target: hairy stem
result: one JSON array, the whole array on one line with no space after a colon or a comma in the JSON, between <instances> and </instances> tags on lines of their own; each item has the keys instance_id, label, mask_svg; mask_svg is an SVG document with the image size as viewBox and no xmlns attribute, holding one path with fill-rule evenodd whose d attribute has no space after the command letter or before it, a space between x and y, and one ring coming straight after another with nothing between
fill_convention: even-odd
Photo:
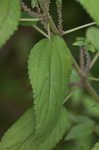
<instances>
[{"instance_id":1,"label":"hairy stem","mask_svg":"<svg viewBox=\"0 0 99 150\"><path fill-rule=\"evenodd\" d=\"M99 82L99 78L92 77L88 77L88 80L90 80L94 81Z\"/></svg>"},{"instance_id":2,"label":"hairy stem","mask_svg":"<svg viewBox=\"0 0 99 150\"><path fill-rule=\"evenodd\" d=\"M64 100L64 104L63 102L64 105L73 95L75 91L74 89L71 93L70 91L70 94L67 96L66 97Z\"/></svg>"},{"instance_id":3,"label":"hairy stem","mask_svg":"<svg viewBox=\"0 0 99 150\"><path fill-rule=\"evenodd\" d=\"M63 30L62 19L62 3L61 3L57 1L56 0L57 7L58 19L58 27L59 31L61 34L62 35L63 34Z\"/></svg>"},{"instance_id":4,"label":"hairy stem","mask_svg":"<svg viewBox=\"0 0 99 150\"><path fill-rule=\"evenodd\" d=\"M43 35L47 38L49 39L49 37L45 32L35 25L33 25L34 28Z\"/></svg>"},{"instance_id":5,"label":"hairy stem","mask_svg":"<svg viewBox=\"0 0 99 150\"><path fill-rule=\"evenodd\" d=\"M49 39L49 36L41 29L37 26L35 25L32 26L40 33L44 36ZM21 18L20 20L21 22L26 21L26 22L31 21L31 22L34 21L39 21L41 19L35 18Z\"/></svg>"},{"instance_id":6,"label":"hairy stem","mask_svg":"<svg viewBox=\"0 0 99 150\"><path fill-rule=\"evenodd\" d=\"M33 11L29 8L28 8L26 4L25 6L25 3L21 0L20 1L21 5L24 11L29 12L27 13L34 17L42 19L40 18L42 18L41 14L37 13Z\"/></svg>"},{"instance_id":7,"label":"hairy stem","mask_svg":"<svg viewBox=\"0 0 99 150\"><path fill-rule=\"evenodd\" d=\"M49 14L48 9L46 5L46 0L39 0L39 3L41 8L46 16L51 29L54 34L59 34L59 32L52 18Z\"/></svg>"},{"instance_id":8,"label":"hairy stem","mask_svg":"<svg viewBox=\"0 0 99 150\"><path fill-rule=\"evenodd\" d=\"M85 80L84 84L83 84L86 89L89 93L95 100L99 101L99 96L94 89L88 82L88 80ZM82 79L83 76L83 72L82 72L74 58L73 59L74 67L77 72Z\"/></svg>"},{"instance_id":9,"label":"hairy stem","mask_svg":"<svg viewBox=\"0 0 99 150\"><path fill-rule=\"evenodd\" d=\"M84 86L90 94L91 95L92 95L94 99L95 97L95 100L99 101L99 96L93 88L88 82L87 80L84 85Z\"/></svg>"},{"instance_id":10,"label":"hairy stem","mask_svg":"<svg viewBox=\"0 0 99 150\"><path fill-rule=\"evenodd\" d=\"M40 21L40 19L36 18L21 18L20 21L23 22L25 21L28 22Z\"/></svg>"},{"instance_id":11,"label":"hairy stem","mask_svg":"<svg viewBox=\"0 0 99 150\"><path fill-rule=\"evenodd\" d=\"M87 27L94 25L96 25L96 22L91 22L93 23L90 23L76 27L74 28L63 32L63 35L65 35L73 32Z\"/></svg>"},{"instance_id":12,"label":"hairy stem","mask_svg":"<svg viewBox=\"0 0 99 150\"><path fill-rule=\"evenodd\" d=\"M81 46L80 51L80 64L81 70L85 71L84 70L84 64L85 66L84 61L84 52Z\"/></svg>"},{"instance_id":13,"label":"hairy stem","mask_svg":"<svg viewBox=\"0 0 99 150\"><path fill-rule=\"evenodd\" d=\"M93 67L99 56L99 51L98 51L92 61L90 65L90 69Z\"/></svg>"}]
</instances>

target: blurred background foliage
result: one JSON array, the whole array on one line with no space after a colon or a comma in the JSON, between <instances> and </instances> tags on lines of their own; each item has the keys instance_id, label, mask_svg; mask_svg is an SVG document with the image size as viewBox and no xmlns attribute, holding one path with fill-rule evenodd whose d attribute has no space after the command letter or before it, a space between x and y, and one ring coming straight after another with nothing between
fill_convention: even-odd
<instances>
[{"instance_id":1,"label":"blurred background foliage","mask_svg":"<svg viewBox=\"0 0 99 150\"><path fill-rule=\"evenodd\" d=\"M10 39L0 50L0 137L2 136L5 131L9 128L11 124L17 120L19 116L31 106L33 102L31 86L28 78L27 67L27 63L28 55L31 49L37 41L44 37L34 29L31 27L24 27L20 25L18 31L14 33L14 34ZM80 122L82 122L81 119L84 122L88 121L88 119L96 124L97 133L95 132L94 131L93 136L88 142L92 144L93 143L98 140L99 130L98 124L99 120L99 104L91 97L88 94L83 88L78 88L75 93L67 103L66 104L67 109L68 107L68 112L70 116L70 120L73 124L77 124L77 117ZM80 25L88 23L92 21L88 14L84 11L82 7L74 0L63 0L63 20L64 30L67 30L75 27ZM72 53L78 62L79 64L79 50L77 47L73 47L72 44L75 40L77 36L84 36L85 34L86 29L81 29L83 30L80 30L64 36L65 39ZM98 77L99 75L99 71L98 67L99 65L99 61L97 61L95 65L91 71L91 74L96 77ZM73 139L72 135L68 135L68 139L66 143L69 147L65 150L71 150L75 147L70 145L72 141L73 143ZM79 78L75 72L73 71L72 77L71 81L78 81ZM90 82L95 88L98 93L99 89L98 83L94 82ZM79 149L86 150L83 144L79 141L80 145L76 144L78 148ZM25 0L25 1L29 7L31 1ZM80 126L80 131L79 130L79 126L77 130L79 132L82 131ZM65 149L65 143L63 143L63 150ZM57 150L59 149L61 150L60 146L57 146ZM55 18L55 13L51 13L54 15L53 17ZM94 54L91 54L92 59ZM88 150L90 146L86 149Z\"/></svg>"}]
</instances>

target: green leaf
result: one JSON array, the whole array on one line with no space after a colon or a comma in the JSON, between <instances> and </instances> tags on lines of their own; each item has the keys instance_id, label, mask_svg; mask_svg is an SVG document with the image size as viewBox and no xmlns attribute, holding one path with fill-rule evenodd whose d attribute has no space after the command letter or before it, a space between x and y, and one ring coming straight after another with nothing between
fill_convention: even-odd
<instances>
[{"instance_id":1,"label":"green leaf","mask_svg":"<svg viewBox=\"0 0 99 150\"><path fill-rule=\"evenodd\" d=\"M17 141L13 142L13 140L12 141L9 147L7 146L5 146L6 142L5 144L4 142L4 147L2 147L3 145L1 144L0 150L9 150L7 149L11 148L11 150L39 150L43 149L44 150L51 150L62 137L64 132L65 132L68 127L68 124L66 116L67 114L65 109L63 108L62 107L61 111L57 124L49 136L43 141L41 141L41 142L34 138L34 132L33 128L34 130L33 119L32 121L33 117L33 112L27 117L31 117L31 122L27 122L29 123L24 126L28 125L27 126L27 128L22 128L22 126L20 123L19 129L20 127L22 131L19 132L17 128L19 139ZM8 133L8 138L13 139L13 138L14 136L13 134L13 137L9 135ZM22 136L20 138L20 134L23 130ZM6 139L8 143L9 145L9 139L8 139ZM26 119L28 120L28 118L23 118ZM17 143L19 142L19 144L15 144ZM24 139L22 139L23 137L24 136ZM28 136L25 135L27 134ZM17 127L18 129L18 126Z\"/></svg>"},{"instance_id":2,"label":"green leaf","mask_svg":"<svg viewBox=\"0 0 99 150\"><path fill-rule=\"evenodd\" d=\"M77 37L75 43L74 41L73 46L77 46L80 47L84 46L87 51L95 52L96 51L95 47L91 41L83 37Z\"/></svg>"},{"instance_id":3,"label":"green leaf","mask_svg":"<svg viewBox=\"0 0 99 150\"><path fill-rule=\"evenodd\" d=\"M90 150L93 144L93 137L91 136L87 136L87 137L80 139L75 140L77 141L70 140L72 141L63 142L59 143L54 150ZM78 133L77 131L76 135Z\"/></svg>"},{"instance_id":4,"label":"green leaf","mask_svg":"<svg viewBox=\"0 0 99 150\"><path fill-rule=\"evenodd\" d=\"M90 41L87 45L86 43L86 50L92 52L92 53L96 52L96 50L94 44L93 45Z\"/></svg>"},{"instance_id":5,"label":"green leaf","mask_svg":"<svg viewBox=\"0 0 99 150\"><path fill-rule=\"evenodd\" d=\"M85 38L83 37L77 37L75 43L74 41L73 46L79 46L80 47L85 45Z\"/></svg>"},{"instance_id":6,"label":"green leaf","mask_svg":"<svg viewBox=\"0 0 99 150\"><path fill-rule=\"evenodd\" d=\"M92 150L99 150L99 142L97 142Z\"/></svg>"},{"instance_id":7,"label":"green leaf","mask_svg":"<svg viewBox=\"0 0 99 150\"><path fill-rule=\"evenodd\" d=\"M97 123L95 127L95 131L98 136L99 136L99 124Z\"/></svg>"},{"instance_id":8,"label":"green leaf","mask_svg":"<svg viewBox=\"0 0 99 150\"><path fill-rule=\"evenodd\" d=\"M73 127L66 137L66 140L77 139L79 139L85 137L89 135L91 135L91 134L93 130L93 123L89 122L91 123L88 122L87 123L79 124Z\"/></svg>"},{"instance_id":9,"label":"green leaf","mask_svg":"<svg viewBox=\"0 0 99 150\"><path fill-rule=\"evenodd\" d=\"M75 125L80 124L84 124L85 122L90 124L90 125L95 123L92 119L85 115L77 114L79 115L75 114L73 113L75 112L72 112L68 111L68 115L71 122L71 124L77 124Z\"/></svg>"},{"instance_id":10,"label":"green leaf","mask_svg":"<svg viewBox=\"0 0 99 150\"><path fill-rule=\"evenodd\" d=\"M36 17L31 16L31 15L24 11L22 11L21 14L21 18L31 18L31 19Z\"/></svg>"},{"instance_id":11,"label":"green leaf","mask_svg":"<svg viewBox=\"0 0 99 150\"><path fill-rule=\"evenodd\" d=\"M62 143L64 142L62 142L58 144L57 145L54 150L77 150L76 147L76 146L71 140L69 144L69 142Z\"/></svg>"},{"instance_id":12,"label":"green leaf","mask_svg":"<svg viewBox=\"0 0 99 150\"><path fill-rule=\"evenodd\" d=\"M94 123L91 121L86 122L88 121L81 123L78 124L73 127L72 128L68 134L67 135L65 139L66 140L74 140L75 142L75 149L82 150L90 150L92 144L92 140L93 140L92 134L94 127Z\"/></svg>"},{"instance_id":13,"label":"green leaf","mask_svg":"<svg viewBox=\"0 0 99 150\"><path fill-rule=\"evenodd\" d=\"M4 135L0 144L0 150L10 150L8 149L15 150L13 149L18 150L20 149L18 148L25 144L26 140L28 141L29 140L30 142L30 137L33 141L34 131L34 123L35 119L34 117L33 108L30 109L26 112L25 112L23 116L20 117L18 121L16 121L16 123L10 128L8 130ZM27 150L29 150L28 148Z\"/></svg>"},{"instance_id":14,"label":"green leaf","mask_svg":"<svg viewBox=\"0 0 99 150\"><path fill-rule=\"evenodd\" d=\"M31 51L29 58L28 64L29 76L32 86L34 95L34 106L36 121L36 131L35 136L36 136L38 140L43 141L48 138L58 122L59 116L61 112L61 108L63 103L64 103L64 99L66 95L68 88L69 79L71 74L72 68L72 60L71 55L67 46L62 38L57 36L52 36L51 40L45 39L42 40L35 45ZM68 118L67 115L66 118Z\"/></svg>"},{"instance_id":15,"label":"green leaf","mask_svg":"<svg viewBox=\"0 0 99 150\"><path fill-rule=\"evenodd\" d=\"M62 5L62 0L56 0L56 2L60 5Z\"/></svg>"},{"instance_id":16,"label":"green leaf","mask_svg":"<svg viewBox=\"0 0 99 150\"><path fill-rule=\"evenodd\" d=\"M86 33L86 36L89 41L94 45L97 50L99 50L99 28L93 27L92 27L88 29Z\"/></svg>"},{"instance_id":17,"label":"green leaf","mask_svg":"<svg viewBox=\"0 0 99 150\"><path fill-rule=\"evenodd\" d=\"M99 0L94 0L96 1L92 0L78 0L76 1L80 2L80 4L84 7L91 17L95 20L98 25L99 25L99 7L98 9L99 4Z\"/></svg>"},{"instance_id":18,"label":"green leaf","mask_svg":"<svg viewBox=\"0 0 99 150\"><path fill-rule=\"evenodd\" d=\"M6 0L1 0L0 3L0 47L8 40L13 33L15 31L16 31L18 24L18 23L20 16L20 7L19 0L12 0L14 1Z\"/></svg>"},{"instance_id":19,"label":"green leaf","mask_svg":"<svg viewBox=\"0 0 99 150\"><path fill-rule=\"evenodd\" d=\"M82 41L77 41L73 43L73 46L78 46L79 47L84 46L84 42Z\"/></svg>"},{"instance_id":20,"label":"green leaf","mask_svg":"<svg viewBox=\"0 0 99 150\"><path fill-rule=\"evenodd\" d=\"M44 143L41 144L39 150L42 150L40 149L45 150L52 150L52 148L56 146L56 145L59 141L60 140L61 140L64 134L65 133L66 133L69 128L69 124L70 126L69 121L67 118L68 118L67 113L65 109L65 108L62 107L61 110L58 120L56 124L56 125L51 133L46 139L44 142Z\"/></svg>"},{"instance_id":21,"label":"green leaf","mask_svg":"<svg viewBox=\"0 0 99 150\"><path fill-rule=\"evenodd\" d=\"M80 78L75 70L73 68L72 72L70 82L79 82L80 80Z\"/></svg>"},{"instance_id":22,"label":"green leaf","mask_svg":"<svg viewBox=\"0 0 99 150\"><path fill-rule=\"evenodd\" d=\"M39 0L31 0L31 4L32 8L33 8L37 5L38 1Z\"/></svg>"},{"instance_id":23,"label":"green leaf","mask_svg":"<svg viewBox=\"0 0 99 150\"><path fill-rule=\"evenodd\" d=\"M44 139L46 140L41 140L41 141L36 137L34 140L30 139L30 142L28 139L26 142L19 150L28 150L32 148L34 150L52 150L52 149L58 142L63 136L64 132L67 131L68 127L68 123L66 110L63 108L61 108L61 111L59 117L58 115L58 119L57 123L51 132L49 136ZM43 136L45 136L44 134Z\"/></svg>"},{"instance_id":24,"label":"green leaf","mask_svg":"<svg viewBox=\"0 0 99 150\"><path fill-rule=\"evenodd\" d=\"M90 125L91 126L95 125L94 124L94 121L90 118L88 116L80 115L76 116L78 115L74 116L76 117L76 123L77 123L81 124L79 123L83 124L86 123Z\"/></svg>"},{"instance_id":25,"label":"green leaf","mask_svg":"<svg viewBox=\"0 0 99 150\"><path fill-rule=\"evenodd\" d=\"M34 92L34 109L31 109L20 118L6 133L2 139L2 141L0 145L0 150L31 150L29 149L38 150L51 150L59 141L63 136L65 132L69 129L70 125L69 119L68 118L68 114L63 106L64 98L66 96L66 92L68 88L68 84L71 73L72 67L72 59L69 51L63 39L57 36L52 36L51 40L45 39L41 40L40 42L35 45L30 54L29 59L29 74Z\"/></svg>"},{"instance_id":26,"label":"green leaf","mask_svg":"<svg viewBox=\"0 0 99 150\"><path fill-rule=\"evenodd\" d=\"M72 88L72 92L74 89L75 91L72 96L72 105L74 106L78 106L81 102L82 97L83 93L81 88L79 88L75 90L75 88Z\"/></svg>"},{"instance_id":27,"label":"green leaf","mask_svg":"<svg viewBox=\"0 0 99 150\"><path fill-rule=\"evenodd\" d=\"M87 136L81 139L77 139L76 144L76 149L74 150L90 150L93 144L93 137L94 136L90 135L88 136Z\"/></svg>"},{"instance_id":28,"label":"green leaf","mask_svg":"<svg viewBox=\"0 0 99 150\"><path fill-rule=\"evenodd\" d=\"M84 98L83 104L85 108L85 112L92 116L96 118L99 118L99 103L95 101L92 97L86 96Z\"/></svg>"}]
</instances>

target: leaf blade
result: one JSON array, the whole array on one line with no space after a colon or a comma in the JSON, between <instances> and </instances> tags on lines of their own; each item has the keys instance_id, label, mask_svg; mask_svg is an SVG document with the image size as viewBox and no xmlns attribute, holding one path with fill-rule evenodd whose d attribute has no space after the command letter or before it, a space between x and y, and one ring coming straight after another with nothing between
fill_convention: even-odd
<instances>
[{"instance_id":1,"label":"leaf blade","mask_svg":"<svg viewBox=\"0 0 99 150\"><path fill-rule=\"evenodd\" d=\"M0 14L3 14L1 15L0 16L0 47L5 43L14 32L15 31L17 30L18 23L20 16L20 7L19 0L15 1L17 0L13 0L11 3L9 0L1 0L0 3Z\"/></svg>"},{"instance_id":2,"label":"leaf blade","mask_svg":"<svg viewBox=\"0 0 99 150\"><path fill-rule=\"evenodd\" d=\"M86 36L89 41L94 45L98 52L99 48L99 29L95 27L92 27L88 29L86 33Z\"/></svg>"},{"instance_id":3,"label":"leaf blade","mask_svg":"<svg viewBox=\"0 0 99 150\"><path fill-rule=\"evenodd\" d=\"M88 0L90 1L86 0L77 0L86 10L89 14L96 22L99 26L99 14L98 16L99 12L99 8L98 10L99 2L98 0L93 1L95 0Z\"/></svg>"},{"instance_id":4,"label":"leaf blade","mask_svg":"<svg viewBox=\"0 0 99 150\"><path fill-rule=\"evenodd\" d=\"M99 142L97 142L92 150L98 150L99 148Z\"/></svg>"},{"instance_id":5,"label":"leaf blade","mask_svg":"<svg viewBox=\"0 0 99 150\"><path fill-rule=\"evenodd\" d=\"M11 126L8 130L4 135L0 144L0 150L14 149L18 150L17 149L23 145L26 139L28 140L28 138L34 135L34 123L35 119L33 111L33 108L31 108L23 114L19 119L20 120L17 120L15 124Z\"/></svg>"},{"instance_id":6,"label":"leaf blade","mask_svg":"<svg viewBox=\"0 0 99 150\"><path fill-rule=\"evenodd\" d=\"M35 105L34 106L36 117L36 129L37 135L38 135L43 138L44 132L46 136L46 133L50 134L50 132L52 129L58 117L59 112L60 114L60 109L63 103L66 92L67 88L68 90L68 86L69 78L71 73L72 67L72 61L70 53L67 47L64 42L60 37L56 36L55 36L49 41L48 39L44 39L39 42L32 50L30 55L28 64L29 68L28 67L30 79L32 86L34 90L34 94L35 102L34 100ZM53 125L51 126L48 125L51 124L51 121ZM35 74L35 76L32 75Z\"/></svg>"}]
</instances>

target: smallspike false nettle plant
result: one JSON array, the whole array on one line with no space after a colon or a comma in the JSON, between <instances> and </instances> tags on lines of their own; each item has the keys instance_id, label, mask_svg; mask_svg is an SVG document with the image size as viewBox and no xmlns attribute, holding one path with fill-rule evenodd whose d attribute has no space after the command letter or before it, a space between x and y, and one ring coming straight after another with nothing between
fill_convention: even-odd
<instances>
[{"instance_id":1,"label":"smallspike false nettle plant","mask_svg":"<svg viewBox=\"0 0 99 150\"><path fill-rule=\"evenodd\" d=\"M0 21L0 49L14 32L18 29L18 25L28 26L32 26L34 28L44 36L44 38L36 43L31 50L27 62L28 74L31 86L32 85L34 101L33 102L33 106L24 113L8 130L4 135L0 143L0 150L66 150L99 150L99 141L92 141L93 137L93 132L99 133L99 124L94 121L91 117L86 116L86 114L76 115L67 108L65 104L70 98L77 99L76 91L80 93L80 98L83 97L83 106L94 118L94 116L99 120L99 115L96 111L91 109L89 105L91 103L99 110L98 102L99 96L89 81L92 79L89 74L91 69L95 63L99 55L99 13L99 0L75 0L75 3L79 3L90 16L95 21L79 27L65 31L63 30L62 17L62 0L55 0L54 3L56 3L56 12L58 17L57 24L55 23L52 15L51 14L51 0L31 0L31 7L27 6L27 3L22 0L1 0L0 3ZM73 46L78 46L80 51L79 66L67 45L63 37L67 34L86 27L90 28L87 29L85 37L77 37L76 41L73 44ZM97 53L91 61L90 53ZM87 97L83 94L85 89L88 93ZM75 144L68 144L72 139ZM23 17L23 13L27 13L27 17ZM94 25L94 27L90 27L88 26Z\"/></svg>"}]
</instances>

